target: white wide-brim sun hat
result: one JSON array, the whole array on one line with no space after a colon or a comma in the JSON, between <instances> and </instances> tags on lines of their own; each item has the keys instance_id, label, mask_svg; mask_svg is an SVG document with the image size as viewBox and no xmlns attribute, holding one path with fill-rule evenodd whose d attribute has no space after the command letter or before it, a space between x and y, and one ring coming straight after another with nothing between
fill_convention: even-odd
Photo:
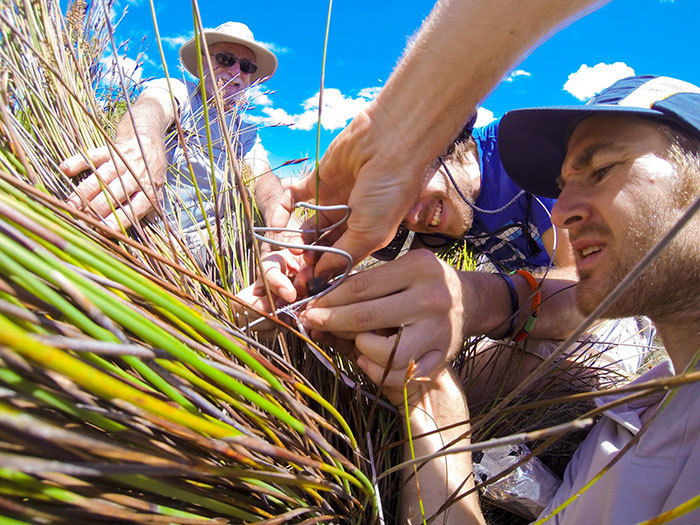
<instances>
[{"instance_id":1,"label":"white wide-brim sun hat","mask_svg":"<svg viewBox=\"0 0 700 525\"><path fill-rule=\"evenodd\" d=\"M214 29L206 29L203 34L202 49L220 42L228 42L242 45L250 49L255 54L255 60L258 67L257 71L251 75L251 83L259 79L269 78L275 73L277 66L277 59L275 55L261 44L255 41L252 31L245 24L237 22L226 22ZM186 69L195 76L199 77L197 62L197 48L194 36L181 46L179 52L181 61Z\"/></svg>"}]
</instances>

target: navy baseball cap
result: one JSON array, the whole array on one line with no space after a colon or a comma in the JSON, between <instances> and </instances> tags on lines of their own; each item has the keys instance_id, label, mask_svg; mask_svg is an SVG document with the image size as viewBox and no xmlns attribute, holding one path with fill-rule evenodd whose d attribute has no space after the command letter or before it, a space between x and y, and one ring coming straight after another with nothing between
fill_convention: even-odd
<instances>
[{"instance_id":1,"label":"navy baseball cap","mask_svg":"<svg viewBox=\"0 0 700 525\"><path fill-rule=\"evenodd\" d=\"M561 193L556 182L565 157L569 137L575 126L587 117L602 113L638 115L678 126L696 136L700 136L700 88L690 83L669 77L648 75L624 78L616 82L594 97L586 105L534 108L510 111L504 115L499 126L498 139L499 154L507 173L520 187L533 194L555 198Z\"/></svg>"}]
</instances>

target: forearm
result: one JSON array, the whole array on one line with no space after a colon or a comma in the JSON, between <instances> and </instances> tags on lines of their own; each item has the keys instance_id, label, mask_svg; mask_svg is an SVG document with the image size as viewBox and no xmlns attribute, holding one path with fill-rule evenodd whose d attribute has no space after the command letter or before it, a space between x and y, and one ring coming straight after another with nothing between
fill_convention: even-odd
<instances>
[{"instance_id":1,"label":"forearm","mask_svg":"<svg viewBox=\"0 0 700 525\"><path fill-rule=\"evenodd\" d=\"M122 143L132 140L137 136L147 138L153 141L164 142L164 136L167 129L174 120L175 111L173 104L167 91L161 88L149 88L142 93L135 104L131 107L131 111L124 114L117 127L115 138L115 142Z\"/></svg>"},{"instance_id":2,"label":"forearm","mask_svg":"<svg viewBox=\"0 0 700 525\"><path fill-rule=\"evenodd\" d=\"M530 337L540 339L566 339L580 324L585 319L576 306L576 286L578 279L574 266L550 270L547 274L541 289L541 304L535 325L530 333ZM524 311L520 315L520 320L523 324L531 312L532 296L532 290L523 277L515 278L520 282L516 283L519 293L520 306L525 305ZM540 282L544 272L538 273L533 272L533 276Z\"/></svg>"},{"instance_id":3,"label":"forearm","mask_svg":"<svg viewBox=\"0 0 700 525\"><path fill-rule=\"evenodd\" d=\"M274 222L273 218L278 210L283 192L283 188L279 179L270 169L269 165L264 161L256 170L254 185L254 195L256 204L266 224L269 225Z\"/></svg>"},{"instance_id":4,"label":"forearm","mask_svg":"<svg viewBox=\"0 0 700 525\"><path fill-rule=\"evenodd\" d=\"M549 0L472 0L467 2L459 0L445 0L438 3L413 44L390 77L385 87L368 110L378 132L376 139L382 142L382 149L390 148L386 156L395 159L407 155L422 165L427 165L455 135L469 115L500 80L540 39L571 20L579 11L604 4L602 0L573 0L566 2L553 2Z\"/></svg>"},{"instance_id":5,"label":"forearm","mask_svg":"<svg viewBox=\"0 0 700 525\"><path fill-rule=\"evenodd\" d=\"M447 368L443 368L431 382L418 384L413 391L412 397L414 401L409 400L409 418L414 456L418 458L441 451L446 445L456 440L452 446L462 447L470 443L469 437L461 437L469 429L468 425L462 425L419 438L414 437L469 419L469 411L459 383ZM401 495L401 523L407 523L410 518L415 523L420 522L420 503L422 502L426 519L435 514L448 499L464 494L474 487L471 452L461 452L440 457L429 461L418 470L417 480L413 468L407 468L404 472ZM477 494L473 492L452 505L438 518L437 523L456 524L485 523L479 507ZM407 443L404 449L404 460L411 459L411 446ZM404 416L403 425L406 436L406 421Z\"/></svg>"}]
</instances>

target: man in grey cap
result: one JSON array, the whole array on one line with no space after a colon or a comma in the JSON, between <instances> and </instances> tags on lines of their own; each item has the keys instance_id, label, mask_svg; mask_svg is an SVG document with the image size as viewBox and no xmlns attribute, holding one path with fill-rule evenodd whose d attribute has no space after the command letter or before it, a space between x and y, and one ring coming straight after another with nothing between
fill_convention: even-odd
<instances>
[{"instance_id":1,"label":"man in grey cap","mask_svg":"<svg viewBox=\"0 0 700 525\"><path fill-rule=\"evenodd\" d=\"M552 210L553 224L568 231L574 252L579 280L576 290L576 304L583 314L612 318L644 314L654 322L670 359L657 365L632 383L638 388L630 392L613 392L596 400L603 414L572 457L560 487L539 517L548 523L577 524L602 523L637 523L660 516L679 524L700 523L697 503L700 492L700 295L697 288L700 277L700 87L668 77L639 76L620 80L592 99L587 105L510 111L502 119L498 144L504 167L519 185L536 194L558 198ZM368 366L369 362L387 360L369 345L357 345L361 355L357 362L398 406L408 399L408 424L414 437L411 446L415 457L438 456L422 464L418 474L420 497L413 479L404 484L402 509L405 519L419 515L419 500L427 517L438 511L446 500L473 487L471 453L463 449L447 456L440 454L446 446L469 446L469 410L459 382L445 362L431 378L411 382L409 370L403 383L384 381L381 369ZM461 499L441 516L440 523L483 523L475 493ZM609 297L626 276L638 269L627 287L614 297ZM449 274L433 278L433 285L452 279ZM659 384L674 379L670 388L659 388ZM648 261L648 254L658 250L658 256Z\"/></svg>"},{"instance_id":2,"label":"man in grey cap","mask_svg":"<svg viewBox=\"0 0 700 525\"><path fill-rule=\"evenodd\" d=\"M290 216L287 209L279 205L282 188L278 179L272 172L255 126L245 123L241 117L247 101L244 95L247 88L273 75L278 64L275 55L256 41L247 25L237 22L227 22L212 30L205 30L200 41L203 85L207 101L203 97L200 83L163 78L149 83L132 108L133 119L127 112L119 123L114 141L121 155L106 147L91 150L65 160L60 167L66 175L73 176L94 166L98 171L79 184L69 201L74 207L88 211L102 218L109 227L119 231L119 223L126 228L158 207L157 202L165 185L164 213L172 228L181 232L191 251L206 250L206 222L212 223L218 211L215 206L214 192L233 180L229 151L244 166L247 180L254 180L255 200L268 226L286 226ZM194 37L180 47L180 57L185 69L196 77L200 77L197 43ZM223 114L219 113L214 95L216 85L223 101ZM107 190L103 193L98 176ZM209 141L214 164L210 160Z\"/></svg>"}]
</instances>

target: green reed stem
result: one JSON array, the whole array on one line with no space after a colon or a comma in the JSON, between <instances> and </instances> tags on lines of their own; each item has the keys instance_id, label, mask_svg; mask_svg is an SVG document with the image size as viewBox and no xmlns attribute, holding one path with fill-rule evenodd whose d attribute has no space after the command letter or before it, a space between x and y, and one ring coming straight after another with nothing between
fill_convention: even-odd
<instances>
[{"instance_id":1,"label":"green reed stem","mask_svg":"<svg viewBox=\"0 0 700 525\"><path fill-rule=\"evenodd\" d=\"M10 347L19 354L65 375L84 388L106 400L121 399L140 407L149 412L204 434L219 438L234 437L240 434L237 430L222 423L216 424L153 397L100 371L62 351L39 342L20 330L5 317L0 314L0 343Z\"/></svg>"}]
</instances>

